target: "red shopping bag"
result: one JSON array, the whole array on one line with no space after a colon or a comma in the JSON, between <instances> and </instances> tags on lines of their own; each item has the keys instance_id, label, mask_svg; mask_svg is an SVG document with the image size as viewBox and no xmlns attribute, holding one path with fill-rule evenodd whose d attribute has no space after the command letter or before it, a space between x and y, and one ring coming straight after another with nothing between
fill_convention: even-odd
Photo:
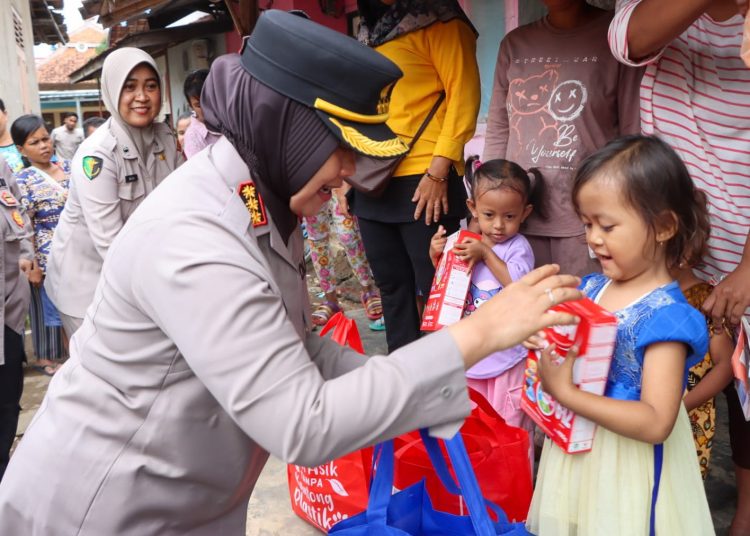
<instances>
[{"instance_id":1,"label":"red shopping bag","mask_svg":"<svg viewBox=\"0 0 750 536\"><path fill-rule=\"evenodd\" d=\"M345 316L343 312L339 311L331 317L321 331L319 336L323 336L331 330L333 330L331 337L332 340L343 346L347 346L359 353L363 355L364 351L357 326L354 320Z\"/></svg>"},{"instance_id":2,"label":"red shopping bag","mask_svg":"<svg viewBox=\"0 0 750 536\"><path fill-rule=\"evenodd\" d=\"M481 394L469 389L470 398L476 405L460 430L483 497L497 504L506 512L510 521L524 521L527 516L533 490L531 469L529 461L529 436L525 430L508 425ZM414 432L400 437L396 441L394 488L401 490L425 478L429 496L435 509L454 514L465 515L465 508L461 498L448 492L439 481L418 434Z\"/></svg>"},{"instance_id":3,"label":"red shopping bag","mask_svg":"<svg viewBox=\"0 0 750 536\"><path fill-rule=\"evenodd\" d=\"M319 467L309 468L292 465L287 466L288 480L292 509L301 518L316 527L326 532L337 522L355 515L366 509L371 475L373 449L370 447L344 456ZM341 312L332 317L320 332L321 337L333 329L331 339L360 353L364 353L356 323Z\"/></svg>"}]
</instances>

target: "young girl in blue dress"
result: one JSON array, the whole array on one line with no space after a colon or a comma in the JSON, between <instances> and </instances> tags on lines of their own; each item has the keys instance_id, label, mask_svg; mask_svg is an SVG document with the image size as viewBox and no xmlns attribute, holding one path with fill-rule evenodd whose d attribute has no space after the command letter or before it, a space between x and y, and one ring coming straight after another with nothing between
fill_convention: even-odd
<instances>
[{"instance_id":1,"label":"young girl in blue dress","mask_svg":"<svg viewBox=\"0 0 750 536\"><path fill-rule=\"evenodd\" d=\"M543 352L539 372L544 387L560 404L598 424L591 452L568 455L546 438L527 525L534 534L549 536L597 535L620 536L658 535L705 536L714 532L695 453L689 419L682 400L688 369L703 358L709 341L704 317L688 304L670 273L689 252L702 252L707 238L705 209L682 161L666 144L654 137L634 136L618 139L583 161L575 177L572 193L574 205L583 222L588 244L601 262L603 274L589 274L582 282L583 293L618 317L618 329L615 350L604 397L578 390L572 382L573 358L555 365L554 344Z\"/></svg>"}]
</instances>

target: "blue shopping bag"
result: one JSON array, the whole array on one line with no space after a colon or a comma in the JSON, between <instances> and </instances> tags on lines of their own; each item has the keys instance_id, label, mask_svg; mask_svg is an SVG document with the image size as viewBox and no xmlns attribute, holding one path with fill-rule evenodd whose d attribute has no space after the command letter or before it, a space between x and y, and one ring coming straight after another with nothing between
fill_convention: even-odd
<instances>
[{"instance_id":1,"label":"blue shopping bag","mask_svg":"<svg viewBox=\"0 0 750 536\"><path fill-rule=\"evenodd\" d=\"M343 520L332 527L328 534L343 536L466 536L470 535L485 536L530 536L523 523L510 523L501 508L483 498L460 434L444 442L458 482L454 481L442 456L438 442L423 430L420 433L430 459L440 480L449 492L462 495L469 511L469 516L459 516L434 510L423 481L392 494L394 459L393 441L386 441L376 446L373 461L375 466L368 505L365 511L351 518ZM486 508L493 511L498 520L493 522Z\"/></svg>"}]
</instances>

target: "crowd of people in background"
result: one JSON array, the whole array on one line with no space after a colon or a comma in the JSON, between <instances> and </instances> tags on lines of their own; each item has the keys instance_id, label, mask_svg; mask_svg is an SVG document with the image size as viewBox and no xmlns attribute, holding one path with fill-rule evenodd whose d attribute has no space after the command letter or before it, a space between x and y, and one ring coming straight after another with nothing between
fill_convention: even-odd
<instances>
[{"instance_id":1,"label":"crowd of people in background","mask_svg":"<svg viewBox=\"0 0 750 536\"><path fill-rule=\"evenodd\" d=\"M345 183L313 214L302 217L323 299L311 309L312 325L323 326L341 309L331 243L341 244L359 288L361 304L373 330L384 330L389 353L420 339L421 313L448 235L465 226L481 235L455 246L456 255L473 266L466 316L536 267L551 263L583 279L582 293L619 316L618 343L605 398L571 390L565 368L543 363L543 384L559 401L600 425L596 440L607 447L571 459L547 439L534 450L534 423L519 409L528 349L539 346L538 338L491 355L466 372L468 386L480 392L510 424L526 429L532 439L530 462L540 461L528 527L537 534L566 534L616 523L621 534L641 534L649 514L661 534L708 534L713 530L701 479L708 476L716 422L715 396L726 395L738 496L731 536L750 534L750 430L732 383L731 358L741 320L750 305L750 70L739 56L746 4L732 0L619 0L613 13L579 0L543 0L549 14L510 32L498 46L483 154L465 159L465 146L475 133L480 104L480 85L476 54L477 30L455 0L359 0L360 40L396 64L404 74L391 90L387 126L409 146L383 191L374 197ZM31 286L29 315L37 370L52 377L67 357L69 339L81 325L88 307L102 298L95 289L110 246L130 216L165 177L228 134L212 130L201 103L209 69L191 72L182 88L190 112L175 117L173 126L159 121L164 83L154 59L143 51L125 47L107 56L101 78L102 99L111 118L89 117L80 130L75 112L61 114L62 125L51 130L37 114L9 118L0 99L0 156L13 175L13 194L0 183L0 202L27 218L32 230L18 270ZM9 406L18 405L20 391L1 403L0 479L16 424ZM663 447L664 464L658 510L651 501L655 445ZM9 346L19 349L6 313L5 365L0 365L0 386L11 380ZM691 322L692 329L677 335L679 322Z\"/></svg>"}]
</instances>

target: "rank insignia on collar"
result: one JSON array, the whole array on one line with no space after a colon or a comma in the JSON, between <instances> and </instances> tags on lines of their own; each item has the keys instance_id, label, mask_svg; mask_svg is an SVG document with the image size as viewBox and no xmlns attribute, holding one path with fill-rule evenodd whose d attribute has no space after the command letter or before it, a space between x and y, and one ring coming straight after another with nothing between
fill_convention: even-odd
<instances>
[{"instance_id":1,"label":"rank insignia on collar","mask_svg":"<svg viewBox=\"0 0 750 536\"><path fill-rule=\"evenodd\" d=\"M14 210L11 215L13 220L20 228L24 228L24 220L21 214L16 210Z\"/></svg>"},{"instance_id":2,"label":"rank insignia on collar","mask_svg":"<svg viewBox=\"0 0 750 536\"><path fill-rule=\"evenodd\" d=\"M268 223L265 206L256 186L253 181L248 181L240 184L238 188L238 192L247 209L250 214L253 227L258 227L266 225Z\"/></svg>"},{"instance_id":3,"label":"rank insignia on collar","mask_svg":"<svg viewBox=\"0 0 750 536\"><path fill-rule=\"evenodd\" d=\"M4 205L10 207L17 206L18 202L9 190L2 190L0 193L0 202Z\"/></svg>"},{"instance_id":4,"label":"rank insignia on collar","mask_svg":"<svg viewBox=\"0 0 750 536\"><path fill-rule=\"evenodd\" d=\"M91 156L85 156L82 160L82 165L85 176L90 180L94 179L101 173L103 166L103 159L99 157Z\"/></svg>"}]
</instances>

